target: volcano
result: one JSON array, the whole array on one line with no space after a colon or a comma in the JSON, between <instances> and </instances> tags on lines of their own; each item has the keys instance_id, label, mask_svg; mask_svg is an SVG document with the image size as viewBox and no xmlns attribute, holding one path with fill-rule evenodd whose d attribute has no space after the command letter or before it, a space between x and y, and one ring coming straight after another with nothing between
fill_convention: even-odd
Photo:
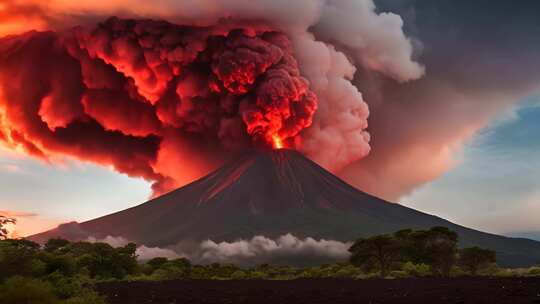
<instances>
[{"instance_id":1,"label":"volcano","mask_svg":"<svg viewBox=\"0 0 540 304\"><path fill-rule=\"evenodd\" d=\"M407 228L426 229L436 226L445 226L459 233L461 246L479 246L496 250L499 264L506 266L527 266L540 263L540 242L518 238L511 238L490 234L459 226L441 218L420 212L395 203L388 202L358 190L324 169L298 152L284 149L270 151L252 151L241 156L210 174L186 186L132 208L76 225L77 231L59 228L33 236L32 240L43 241L53 237L62 237L70 239L84 239L90 236L101 238L108 236L120 236L140 244L163 247L173 245L185 240L196 241L206 240L221 241L233 241L258 235L276 237L290 233L296 236L348 241L377 234L388 233Z\"/></svg>"}]
</instances>

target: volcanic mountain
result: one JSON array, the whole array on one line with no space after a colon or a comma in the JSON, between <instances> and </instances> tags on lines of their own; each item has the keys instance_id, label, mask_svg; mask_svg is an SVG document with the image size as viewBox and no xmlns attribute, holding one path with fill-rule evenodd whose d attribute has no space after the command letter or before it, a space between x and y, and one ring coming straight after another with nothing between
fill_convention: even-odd
<instances>
[{"instance_id":1,"label":"volcanic mountain","mask_svg":"<svg viewBox=\"0 0 540 304\"><path fill-rule=\"evenodd\" d=\"M461 247L474 245L497 250L499 264L507 266L527 266L540 263L540 242L525 239L505 237L481 232L457 225L443 219L374 197L351 186L296 151L282 149L270 151L253 151L245 154L210 174L188 185L138 206L77 225L77 233L61 227L30 238L39 241L58 236L73 239L82 239L92 236L98 238L109 236L121 236L132 241L149 246L169 246L185 240L199 241L210 239L214 241L232 241L257 235L276 237L289 233L299 237L308 237L347 241L376 234L387 233L406 228L423 229L435 226L445 226L459 233Z\"/></svg>"}]
</instances>

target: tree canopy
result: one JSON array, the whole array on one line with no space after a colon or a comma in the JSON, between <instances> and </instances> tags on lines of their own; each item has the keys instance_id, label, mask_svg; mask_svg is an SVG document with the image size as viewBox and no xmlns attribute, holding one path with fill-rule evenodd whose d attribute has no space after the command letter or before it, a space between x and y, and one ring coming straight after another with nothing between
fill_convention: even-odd
<instances>
[{"instance_id":1,"label":"tree canopy","mask_svg":"<svg viewBox=\"0 0 540 304\"><path fill-rule=\"evenodd\" d=\"M350 261L352 264L366 268L376 266L382 276L386 276L392 264L409 262L429 265L434 275L449 276L452 268L455 265L457 257L457 247L458 237L456 233L445 227L434 227L428 230L413 230L409 229L399 231L393 234L388 234L359 239L354 243L350 249L351 255Z\"/></svg>"}]
</instances>

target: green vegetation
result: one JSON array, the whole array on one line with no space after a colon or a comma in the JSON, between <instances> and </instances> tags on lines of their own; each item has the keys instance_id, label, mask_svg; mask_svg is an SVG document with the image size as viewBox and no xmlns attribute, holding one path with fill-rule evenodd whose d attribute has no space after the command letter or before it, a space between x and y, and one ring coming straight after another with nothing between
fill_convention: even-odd
<instances>
[{"instance_id":1,"label":"green vegetation","mask_svg":"<svg viewBox=\"0 0 540 304\"><path fill-rule=\"evenodd\" d=\"M420 230L414 231L409 229L399 231L391 235L390 234L375 236L369 238L357 240L350 249L351 255L350 260L352 264L360 267L365 270L371 271L375 269L379 271L381 276L386 277L390 270L399 270L403 264L408 262L413 264L428 265L433 275L440 276L449 276L458 258L458 252L457 245L458 237L456 233L444 227L435 227L428 230Z\"/></svg>"},{"instance_id":2,"label":"green vegetation","mask_svg":"<svg viewBox=\"0 0 540 304\"><path fill-rule=\"evenodd\" d=\"M115 279L122 279L128 275L137 273L139 266L136 260L134 243L120 248L114 248L107 244L80 242L73 243L63 240L51 240L43 247L33 242L24 239L18 240L9 239L0 241L0 303L105 303L103 299L93 291L92 284L100 280Z\"/></svg>"},{"instance_id":3,"label":"green vegetation","mask_svg":"<svg viewBox=\"0 0 540 304\"><path fill-rule=\"evenodd\" d=\"M429 230L405 230L358 240L350 248L351 256L349 262L330 264L304 268L263 264L255 267L245 268L230 264L195 265L185 258L174 259L156 258L143 262L137 262L136 245L132 244L116 248L104 243L75 242L59 239L51 239L43 246L24 239L15 240L9 239L0 240L0 303L51 303L66 304L105 303L104 299L93 290L94 283L113 280L147 280L152 281L198 279L221 280L288 280L304 278L312 279L335 278L343 279L398 278L443 276L450 277L473 275L480 276L524 277L529 276L540 277L540 266L527 269L501 269L495 263L495 251L475 247L457 249L457 235L446 228L436 227Z\"/></svg>"},{"instance_id":4,"label":"green vegetation","mask_svg":"<svg viewBox=\"0 0 540 304\"><path fill-rule=\"evenodd\" d=\"M496 255L494 251L477 247L471 247L469 248L465 248L460 251L460 264L465 270L469 271L472 275L476 275L479 270L487 268L491 264L496 263Z\"/></svg>"},{"instance_id":5,"label":"green vegetation","mask_svg":"<svg viewBox=\"0 0 540 304\"><path fill-rule=\"evenodd\" d=\"M357 240L350 248L351 255L350 262L364 271L369 272L377 271L383 277L411 277L442 276L447 277L467 275L495 275L502 272L496 265L496 253L492 250L475 247L464 248L459 250L457 244L459 235L445 227L435 227L428 230L403 230L390 234L381 235Z\"/></svg>"}]
</instances>

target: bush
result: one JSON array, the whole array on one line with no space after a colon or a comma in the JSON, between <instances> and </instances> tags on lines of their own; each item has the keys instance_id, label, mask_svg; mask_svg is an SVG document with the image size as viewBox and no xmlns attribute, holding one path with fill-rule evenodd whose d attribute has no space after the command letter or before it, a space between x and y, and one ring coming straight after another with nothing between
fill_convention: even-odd
<instances>
[{"instance_id":1,"label":"bush","mask_svg":"<svg viewBox=\"0 0 540 304\"><path fill-rule=\"evenodd\" d=\"M527 275L530 276L535 276L536 278L536 276L540 277L540 266L536 266L538 267L532 267L527 271Z\"/></svg>"},{"instance_id":2,"label":"bush","mask_svg":"<svg viewBox=\"0 0 540 304\"><path fill-rule=\"evenodd\" d=\"M247 276L245 272L241 270L238 270L231 274L231 279L236 280L242 280L247 278Z\"/></svg>"},{"instance_id":3,"label":"bush","mask_svg":"<svg viewBox=\"0 0 540 304\"><path fill-rule=\"evenodd\" d=\"M484 270L489 267L496 262L496 252L492 250L478 247L473 247L463 248L459 253L459 265L469 272L470 274L474 276L478 274L478 272Z\"/></svg>"},{"instance_id":4,"label":"bush","mask_svg":"<svg viewBox=\"0 0 540 304\"><path fill-rule=\"evenodd\" d=\"M261 271L254 271L250 273L249 276L251 279L260 280L267 279L267 274Z\"/></svg>"},{"instance_id":5,"label":"bush","mask_svg":"<svg viewBox=\"0 0 540 304\"><path fill-rule=\"evenodd\" d=\"M409 278L410 276L407 272L403 271L391 271L387 277L385 278L392 279L398 279Z\"/></svg>"},{"instance_id":6,"label":"bush","mask_svg":"<svg viewBox=\"0 0 540 304\"><path fill-rule=\"evenodd\" d=\"M163 280L172 280L183 279L187 278L188 274L185 269L174 266L168 266L170 267L166 267L155 270L150 277L151 277L152 280L162 281Z\"/></svg>"},{"instance_id":7,"label":"bush","mask_svg":"<svg viewBox=\"0 0 540 304\"><path fill-rule=\"evenodd\" d=\"M334 278L354 278L361 274L360 270L352 265L348 265L342 267L335 270L333 275Z\"/></svg>"},{"instance_id":8,"label":"bush","mask_svg":"<svg viewBox=\"0 0 540 304\"><path fill-rule=\"evenodd\" d=\"M380 274L376 272L370 272L372 273L361 274L356 277L356 279L365 280L371 279L375 279L380 278Z\"/></svg>"},{"instance_id":9,"label":"bush","mask_svg":"<svg viewBox=\"0 0 540 304\"><path fill-rule=\"evenodd\" d=\"M411 262L406 262L408 263L403 264L402 269L408 276L417 277L427 277L431 275L432 273L431 267L429 265L421 263L419 264L415 264Z\"/></svg>"},{"instance_id":10,"label":"bush","mask_svg":"<svg viewBox=\"0 0 540 304\"><path fill-rule=\"evenodd\" d=\"M500 267L495 263L492 263L488 265L483 267L480 271L479 269L478 275L483 276L490 276L490 277L494 276L498 276L502 271Z\"/></svg>"},{"instance_id":11,"label":"bush","mask_svg":"<svg viewBox=\"0 0 540 304\"><path fill-rule=\"evenodd\" d=\"M450 277L454 278L459 277L467 276L469 274L461 268L457 266L453 266L450 271Z\"/></svg>"},{"instance_id":12,"label":"bush","mask_svg":"<svg viewBox=\"0 0 540 304\"><path fill-rule=\"evenodd\" d=\"M53 291L52 286L48 283L35 279L19 277L18 275L7 280L4 284L0 286L0 303L13 303L36 304L54 304L59 302Z\"/></svg>"},{"instance_id":13,"label":"bush","mask_svg":"<svg viewBox=\"0 0 540 304\"><path fill-rule=\"evenodd\" d=\"M39 277L45 273L46 266L40 259L39 245L30 241L22 240L4 240L0 242L0 281L15 275Z\"/></svg>"},{"instance_id":14,"label":"bush","mask_svg":"<svg viewBox=\"0 0 540 304\"><path fill-rule=\"evenodd\" d=\"M166 258L159 257L148 260L145 264L142 265L141 270L144 274L148 274L149 275L153 273L153 272L161 267L169 261L167 258Z\"/></svg>"}]
</instances>

